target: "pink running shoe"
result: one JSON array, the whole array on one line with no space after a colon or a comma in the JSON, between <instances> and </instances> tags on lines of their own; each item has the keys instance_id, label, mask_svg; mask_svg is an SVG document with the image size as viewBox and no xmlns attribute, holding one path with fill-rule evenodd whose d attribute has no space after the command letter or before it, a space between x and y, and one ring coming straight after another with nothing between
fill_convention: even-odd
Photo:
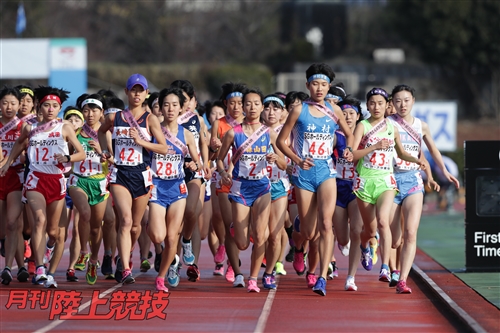
<instances>
[{"instance_id":1,"label":"pink running shoe","mask_svg":"<svg viewBox=\"0 0 500 333\"><path fill-rule=\"evenodd\" d=\"M155 283L156 289L157 291L161 291L168 292L168 288L164 285L164 278L160 277L157 277Z\"/></svg>"},{"instance_id":2,"label":"pink running shoe","mask_svg":"<svg viewBox=\"0 0 500 333\"><path fill-rule=\"evenodd\" d=\"M32 254L31 247L30 248L30 244L26 239L24 242L25 249L24 254L24 258L30 258Z\"/></svg>"},{"instance_id":3,"label":"pink running shoe","mask_svg":"<svg viewBox=\"0 0 500 333\"><path fill-rule=\"evenodd\" d=\"M308 288L313 288L317 281L317 276L316 278L315 274L307 273L306 275L306 279Z\"/></svg>"},{"instance_id":4,"label":"pink running shoe","mask_svg":"<svg viewBox=\"0 0 500 333\"><path fill-rule=\"evenodd\" d=\"M396 292L399 294L411 294L412 292L411 288L407 287L406 282L402 280L400 280L397 285L396 288Z\"/></svg>"},{"instance_id":5,"label":"pink running shoe","mask_svg":"<svg viewBox=\"0 0 500 333\"><path fill-rule=\"evenodd\" d=\"M223 264L217 264L213 272L213 275L216 276L223 276L224 274L224 268Z\"/></svg>"},{"instance_id":6,"label":"pink running shoe","mask_svg":"<svg viewBox=\"0 0 500 333\"><path fill-rule=\"evenodd\" d=\"M299 276L303 275L305 272L304 254L303 250L302 252L295 251L294 255L293 266L293 267Z\"/></svg>"},{"instance_id":7,"label":"pink running shoe","mask_svg":"<svg viewBox=\"0 0 500 333\"><path fill-rule=\"evenodd\" d=\"M257 285L257 281L255 280L249 280L248 283L247 291L250 292L260 292L260 288Z\"/></svg>"},{"instance_id":8,"label":"pink running shoe","mask_svg":"<svg viewBox=\"0 0 500 333\"><path fill-rule=\"evenodd\" d=\"M214 262L217 264L223 263L225 259L226 254L225 245L221 244L218 248L216 253L214 257Z\"/></svg>"},{"instance_id":9,"label":"pink running shoe","mask_svg":"<svg viewBox=\"0 0 500 333\"><path fill-rule=\"evenodd\" d=\"M228 282L233 283L235 281L235 277L234 270L233 270L231 265L228 260L227 263L228 264L226 272L225 277Z\"/></svg>"}]
</instances>

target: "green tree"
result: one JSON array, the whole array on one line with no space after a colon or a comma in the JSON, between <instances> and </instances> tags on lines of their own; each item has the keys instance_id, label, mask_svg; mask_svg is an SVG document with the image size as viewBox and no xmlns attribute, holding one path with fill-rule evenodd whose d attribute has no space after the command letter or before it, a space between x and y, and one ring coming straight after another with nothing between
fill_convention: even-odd
<instances>
[{"instance_id":1,"label":"green tree","mask_svg":"<svg viewBox=\"0 0 500 333\"><path fill-rule=\"evenodd\" d=\"M450 79L454 81L457 95L468 108L468 115L474 117L489 117L498 116L500 105L499 93L500 87L500 40L498 36L500 29L500 1L492 0L466 0L454 1L450 0L438 1L408 0L390 2L388 7L390 17L401 37L417 50L420 55L426 62L439 65Z\"/></svg>"}]
</instances>

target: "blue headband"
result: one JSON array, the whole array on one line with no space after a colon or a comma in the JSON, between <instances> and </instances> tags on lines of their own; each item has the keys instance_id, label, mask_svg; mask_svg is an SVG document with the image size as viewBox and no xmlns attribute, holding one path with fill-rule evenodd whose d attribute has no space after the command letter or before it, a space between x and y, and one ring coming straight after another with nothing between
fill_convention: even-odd
<instances>
[{"instance_id":1,"label":"blue headband","mask_svg":"<svg viewBox=\"0 0 500 333\"><path fill-rule=\"evenodd\" d=\"M314 80L321 79L327 81L329 83L331 82L330 78L326 75L322 74L315 74L311 76L310 76L307 81L310 82Z\"/></svg>"},{"instance_id":2,"label":"blue headband","mask_svg":"<svg viewBox=\"0 0 500 333\"><path fill-rule=\"evenodd\" d=\"M328 99L337 99L338 103L339 102L343 100L342 97L335 95L328 93L330 94L327 94L325 98Z\"/></svg>"},{"instance_id":3,"label":"blue headband","mask_svg":"<svg viewBox=\"0 0 500 333\"><path fill-rule=\"evenodd\" d=\"M281 105L281 107L284 107L284 104L282 100L276 97L272 96L268 97L266 97L263 102L263 104L267 104L265 103L274 101Z\"/></svg>"},{"instance_id":4,"label":"blue headband","mask_svg":"<svg viewBox=\"0 0 500 333\"><path fill-rule=\"evenodd\" d=\"M231 93L226 96L226 100L227 100L234 97L243 97L243 93L239 92L233 92Z\"/></svg>"},{"instance_id":5,"label":"blue headband","mask_svg":"<svg viewBox=\"0 0 500 333\"><path fill-rule=\"evenodd\" d=\"M350 108L354 110L358 113L360 113L359 109L356 106L348 104L345 104L340 106L340 108L343 110L348 109Z\"/></svg>"}]
</instances>

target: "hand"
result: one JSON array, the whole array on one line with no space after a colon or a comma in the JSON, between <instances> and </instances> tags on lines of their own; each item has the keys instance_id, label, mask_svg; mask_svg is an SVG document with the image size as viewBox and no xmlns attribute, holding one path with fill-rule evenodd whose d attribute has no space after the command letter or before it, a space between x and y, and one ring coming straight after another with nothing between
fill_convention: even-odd
<instances>
[{"instance_id":1,"label":"hand","mask_svg":"<svg viewBox=\"0 0 500 333\"><path fill-rule=\"evenodd\" d=\"M97 153L101 155L102 153L101 147L100 147L99 143L93 140L90 140L88 143Z\"/></svg>"},{"instance_id":2,"label":"hand","mask_svg":"<svg viewBox=\"0 0 500 333\"><path fill-rule=\"evenodd\" d=\"M348 162L352 162L353 158L353 154L350 150L346 148L343 152L343 156Z\"/></svg>"},{"instance_id":3,"label":"hand","mask_svg":"<svg viewBox=\"0 0 500 333\"><path fill-rule=\"evenodd\" d=\"M230 174L224 171L220 174L221 178L221 183L222 185L231 186L232 184L232 179Z\"/></svg>"},{"instance_id":4,"label":"hand","mask_svg":"<svg viewBox=\"0 0 500 333\"><path fill-rule=\"evenodd\" d=\"M139 133L137 129L135 128L130 128L129 134L132 139L134 139L134 142L139 145L141 145L140 143L142 140L139 135Z\"/></svg>"},{"instance_id":5,"label":"hand","mask_svg":"<svg viewBox=\"0 0 500 333\"><path fill-rule=\"evenodd\" d=\"M222 145L222 141L221 143L220 139L215 137L216 138L211 138L210 143L210 148L215 151L217 151Z\"/></svg>"},{"instance_id":6,"label":"hand","mask_svg":"<svg viewBox=\"0 0 500 333\"><path fill-rule=\"evenodd\" d=\"M207 181L208 180L210 179L212 174L212 170L208 164L207 165L203 165L201 168L203 169L204 173L204 177Z\"/></svg>"},{"instance_id":7,"label":"hand","mask_svg":"<svg viewBox=\"0 0 500 333\"><path fill-rule=\"evenodd\" d=\"M292 175L294 167L293 165L287 165L286 172L288 175Z\"/></svg>"},{"instance_id":8,"label":"hand","mask_svg":"<svg viewBox=\"0 0 500 333\"><path fill-rule=\"evenodd\" d=\"M54 156L55 160L59 162L60 163L69 163L68 158L67 159L66 155L60 154L54 154Z\"/></svg>"},{"instance_id":9,"label":"hand","mask_svg":"<svg viewBox=\"0 0 500 333\"><path fill-rule=\"evenodd\" d=\"M433 179L428 179L426 182L426 186L435 191L438 192L440 191L440 185Z\"/></svg>"},{"instance_id":10,"label":"hand","mask_svg":"<svg viewBox=\"0 0 500 333\"><path fill-rule=\"evenodd\" d=\"M266 154L266 161L271 164L276 162L277 158L278 160L278 155L274 153L268 153L270 154Z\"/></svg>"},{"instance_id":11,"label":"hand","mask_svg":"<svg viewBox=\"0 0 500 333\"><path fill-rule=\"evenodd\" d=\"M449 181L454 184L457 189L459 189L460 185L459 181L447 171L444 174L445 176L448 180Z\"/></svg>"},{"instance_id":12,"label":"hand","mask_svg":"<svg viewBox=\"0 0 500 333\"><path fill-rule=\"evenodd\" d=\"M194 161L190 161L185 163L185 167L189 169L194 172L198 171L198 166Z\"/></svg>"},{"instance_id":13,"label":"hand","mask_svg":"<svg viewBox=\"0 0 500 333\"><path fill-rule=\"evenodd\" d=\"M379 150L387 149L389 146L389 140L385 139L380 140L377 144L375 144L376 149Z\"/></svg>"},{"instance_id":14,"label":"hand","mask_svg":"<svg viewBox=\"0 0 500 333\"><path fill-rule=\"evenodd\" d=\"M7 172L9 168L9 165L6 163L8 159L6 158L4 158L3 162L2 160L3 165L0 169L0 177L6 176L5 175Z\"/></svg>"},{"instance_id":15,"label":"hand","mask_svg":"<svg viewBox=\"0 0 500 333\"><path fill-rule=\"evenodd\" d=\"M298 165L301 169L306 170L308 170L314 166L315 166L314 161L312 158L309 157L301 161Z\"/></svg>"}]
</instances>

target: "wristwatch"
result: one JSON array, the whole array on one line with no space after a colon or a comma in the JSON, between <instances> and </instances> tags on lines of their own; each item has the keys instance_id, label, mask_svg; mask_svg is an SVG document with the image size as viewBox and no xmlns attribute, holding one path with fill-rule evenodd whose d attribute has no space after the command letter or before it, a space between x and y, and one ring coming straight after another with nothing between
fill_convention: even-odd
<instances>
[{"instance_id":1,"label":"wristwatch","mask_svg":"<svg viewBox=\"0 0 500 333\"><path fill-rule=\"evenodd\" d=\"M67 163L71 162L71 156L69 155L65 155L65 156L67 159Z\"/></svg>"},{"instance_id":2,"label":"wristwatch","mask_svg":"<svg viewBox=\"0 0 500 333\"><path fill-rule=\"evenodd\" d=\"M346 146L346 150L347 148L352 154L353 150L350 146Z\"/></svg>"}]
</instances>

